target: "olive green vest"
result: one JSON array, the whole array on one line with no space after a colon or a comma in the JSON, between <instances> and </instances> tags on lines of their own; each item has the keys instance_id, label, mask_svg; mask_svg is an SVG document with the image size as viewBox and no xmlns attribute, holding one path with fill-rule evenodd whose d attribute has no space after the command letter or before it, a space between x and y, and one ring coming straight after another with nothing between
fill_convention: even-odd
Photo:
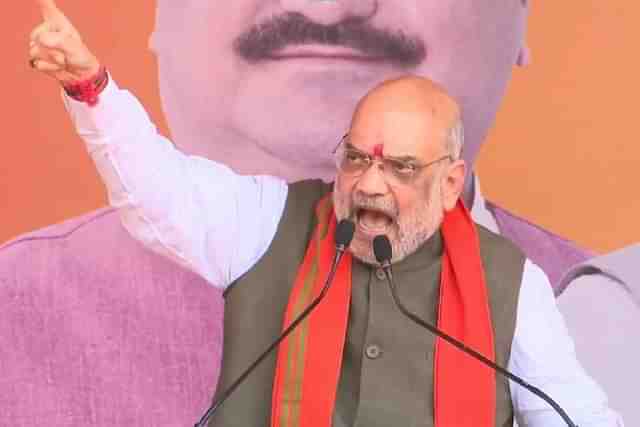
<instances>
[{"instance_id":1,"label":"olive green vest","mask_svg":"<svg viewBox=\"0 0 640 427\"><path fill-rule=\"evenodd\" d=\"M352 296L344 355L333 420L334 427L433 426L433 372L434 336L405 317L396 309L381 271L354 259L352 270ZM315 224L313 210L315 204L331 187L318 181L306 181L291 185L283 216L270 248L256 265L227 289L225 296L225 313L223 358L218 393L226 389L271 343L280 334L289 294ZM503 238L478 226L482 258L489 294L496 349L496 362L503 367L508 363L515 326L518 296L525 259L519 250ZM437 233L415 253L394 266L394 277L400 298L407 308L433 324L436 320L442 246L441 236ZM209 425L220 427L261 427L270 425L272 389L276 359L275 351L251 375L222 406ZM497 426L512 426L513 416L508 381L497 375Z\"/></svg>"}]
</instances>

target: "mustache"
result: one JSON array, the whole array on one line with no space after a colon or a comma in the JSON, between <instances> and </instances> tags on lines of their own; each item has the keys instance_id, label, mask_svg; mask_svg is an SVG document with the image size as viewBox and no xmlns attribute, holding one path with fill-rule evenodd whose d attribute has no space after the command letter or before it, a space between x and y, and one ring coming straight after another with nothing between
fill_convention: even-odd
<instances>
[{"instance_id":1,"label":"mustache","mask_svg":"<svg viewBox=\"0 0 640 427\"><path fill-rule=\"evenodd\" d=\"M359 209L365 209L380 212L388 216L394 221L398 216L398 210L395 202L391 199L383 199L368 197L357 193L353 195L349 217L353 220L356 216Z\"/></svg>"},{"instance_id":2,"label":"mustache","mask_svg":"<svg viewBox=\"0 0 640 427\"><path fill-rule=\"evenodd\" d=\"M238 37L234 43L234 51L248 62L252 63L270 59L279 51L289 46L313 44L348 47L371 57L381 58L397 65L408 67L415 66L422 62L426 56L426 46L419 37L411 37L400 30L394 32L373 27L365 18L354 16L348 17L337 23L329 25L325 25L312 21L302 14L297 12L290 12L254 26Z\"/></svg>"}]
</instances>

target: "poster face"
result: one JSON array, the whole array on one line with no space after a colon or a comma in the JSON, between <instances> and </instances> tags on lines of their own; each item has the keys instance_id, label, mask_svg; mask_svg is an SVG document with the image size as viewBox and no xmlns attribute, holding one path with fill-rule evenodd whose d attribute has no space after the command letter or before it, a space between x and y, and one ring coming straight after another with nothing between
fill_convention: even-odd
<instances>
[{"instance_id":1,"label":"poster face","mask_svg":"<svg viewBox=\"0 0 640 427\"><path fill-rule=\"evenodd\" d=\"M640 155L625 124L633 123L633 100L639 89L633 82L639 66L636 58L628 53L633 25L627 22L635 12L633 4L614 10L603 5L543 7L532 5L527 40L533 62L525 68L517 67L501 103L482 94L503 91L479 82L479 70L470 66L484 59L473 45L470 52L447 51L442 44L435 44L438 21L425 30L423 15L443 19L452 1L416 9L391 1L381 2L374 21L376 29L401 30L407 37L422 40L431 59L414 69L381 65L341 66L342 72L323 69L300 73L301 67L267 67L261 62L243 65L232 44L271 14L269 2L241 2L225 11L213 7L209 2L191 1L180 6L162 5L158 29L155 24L156 7L150 1L129 4L118 1L86 8L74 1L62 3L89 43L109 67L119 82L140 97L163 133L171 133L178 145L205 153L225 146L211 143L219 132L223 137L245 128L243 137L264 145L272 143L266 139L300 141L300 133L313 134L314 156L332 144L346 125L351 108L367 86L395 72L421 71L444 80L447 69L461 63L463 82L448 85L460 93L476 92L476 104L482 104L488 113L500 107L494 123L492 116L484 121L488 134L476 163L485 193L514 212L592 250L600 252L616 249L640 240L640 226L635 219L640 211L640 198L634 196L637 164ZM3 113L6 139L21 142L9 144L0 160L0 200L4 205L0 241L89 211L105 204L105 195L95 173L67 119L57 93L56 85L27 69L24 41L39 19L37 10L26 5L12 5L12 17L3 30L8 35L7 58L12 66L1 71L7 84ZM508 26L513 13L488 17L471 10L496 25ZM149 49L151 33L157 28L159 63ZM284 126L280 117L295 112L298 126ZM204 143L191 142L192 133L210 135ZM294 147L287 147L283 158L297 160ZM184 113L176 104L184 96ZM468 153L473 158L480 142ZM474 8L471 2L464 2L464 8Z\"/></svg>"}]
</instances>

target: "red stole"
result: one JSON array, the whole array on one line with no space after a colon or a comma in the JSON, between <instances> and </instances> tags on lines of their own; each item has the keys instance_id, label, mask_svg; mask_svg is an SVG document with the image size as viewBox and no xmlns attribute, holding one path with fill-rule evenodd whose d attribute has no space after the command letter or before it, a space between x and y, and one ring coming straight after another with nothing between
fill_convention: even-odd
<instances>
[{"instance_id":1,"label":"red stole","mask_svg":"<svg viewBox=\"0 0 640 427\"><path fill-rule=\"evenodd\" d=\"M351 293L351 255L347 253L339 265L332 287L314 312L279 346L272 401L271 427L330 427L342 361ZM444 244L441 273L438 327L491 360L495 360L494 341L487 292L479 250L479 243L476 228L463 204L460 200L453 210L446 213L441 228ZM435 427L491 427L495 426L496 388L494 372L444 341L437 339L434 365ZM317 296L325 282L335 251L334 235L336 222L330 195L321 200L316 207L316 227L291 292L284 320L284 328Z\"/></svg>"}]
</instances>

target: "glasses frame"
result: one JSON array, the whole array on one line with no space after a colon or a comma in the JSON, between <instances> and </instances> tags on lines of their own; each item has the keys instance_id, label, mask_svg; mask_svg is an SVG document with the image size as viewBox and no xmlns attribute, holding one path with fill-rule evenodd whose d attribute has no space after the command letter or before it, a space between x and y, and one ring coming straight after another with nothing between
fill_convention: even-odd
<instances>
[{"instance_id":1,"label":"glasses frame","mask_svg":"<svg viewBox=\"0 0 640 427\"><path fill-rule=\"evenodd\" d=\"M425 169L444 160L448 160L453 161L453 156L450 154L444 155L432 161L425 163L418 162L390 156L375 156L353 147L350 143L346 142L350 133L346 133L339 142L332 152L334 156L337 169L343 173L356 178L363 175L378 161L382 166L382 171L386 181L389 183L388 176L393 176L396 181L405 184L411 184L421 173ZM342 163L344 155L340 155L341 150L345 152L349 151L357 154L366 160L367 166L359 172L349 172L344 170ZM412 172L408 174L393 173L394 167L388 167L389 162L400 165L404 168L410 169Z\"/></svg>"}]
</instances>

